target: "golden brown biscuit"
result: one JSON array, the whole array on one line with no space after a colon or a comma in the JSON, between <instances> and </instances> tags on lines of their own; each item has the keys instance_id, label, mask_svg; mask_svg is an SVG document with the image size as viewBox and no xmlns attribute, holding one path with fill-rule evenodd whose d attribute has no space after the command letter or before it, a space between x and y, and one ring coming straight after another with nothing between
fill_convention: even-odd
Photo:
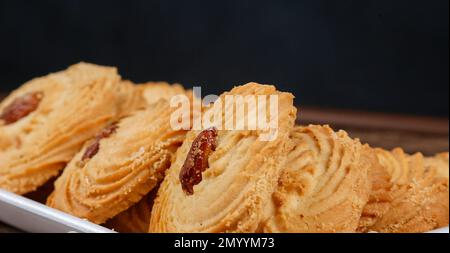
<instances>
[{"instance_id":1,"label":"golden brown biscuit","mask_svg":"<svg viewBox=\"0 0 450 253\"><path fill-rule=\"evenodd\" d=\"M363 224L361 231L372 231L388 233L401 233L424 232L448 225L449 215L448 162L445 162L445 156L438 156L434 158L424 158L422 154L408 155L404 153L402 149L395 149L391 152L380 149L375 149L380 164L389 173L391 186L388 193L389 195L383 201L383 208L379 208L369 224ZM371 210L367 212L375 212Z\"/></svg>"},{"instance_id":2,"label":"golden brown biscuit","mask_svg":"<svg viewBox=\"0 0 450 253\"><path fill-rule=\"evenodd\" d=\"M248 95L251 99L260 94L263 98L272 95L278 96L278 134L276 140L266 141L259 139L264 131L254 130L218 130L211 128L201 131L189 131L186 140L176 154L176 158L162 184L153 208L150 225L150 232L252 232L261 231L261 225L267 218L270 212L270 198L276 187L278 178L285 163L287 152L290 148L289 132L293 129L297 109L293 106L293 94L278 92L273 86L251 83L236 88L220 96L222 101L226 95ZM238 119L234 112L232 117L223 117L232 113L234 108L226 112L222 111L223 125L236 119L248 122L255 114L248 114Z\"/></svg>"},{"instance_id":3,"label":"golden brown biscuit","mask_svg":"<svg viewBox=\"0 0 450 253\"><path fill-rule=\"evenodd\" d=\"M425 169L428 171L433 170L435 170L436 174L436 178L447 179L448 181L449 177L449 154L447 151L446 153L442 153L438 154L433 157L426 157L424 160Z\"/></svg>"},{"instance_id":4,"label":"golden brown biscuit","mask_svg":"<svg viewBox=\"0 0 450 253\"><path fill-rule=\"evenodd\" d=\"M133 85L122 84L115 68L103 67L85 63L81 63L70 67L66 70L30 81L14 92L0 104L0 187L18 194L24 194L35 190L51 178L56 176L65 165L79 150L85 141L89 139L109 122L126 113L144 102L140 93Z\"/></svg>"},{"instance_id":5,"label":"golden brown biscuit","mask_svg":"<svg viewBox=\"0 0 450 253\"><path fill-rule=\"evenodd\" d=\"M147 105L146 100L139 86L130 81L122 80L120 85L121 89L121 93L123 98L122 100L117 102L121 108L121 112L117 118L119 119L129 115L135 111L140 109L144 109Z\"/></svg>"},{"instance_id":6,"label":"golden brown biscuit","mask_svg":"<svg viewBox=\"0 0 450 253\"><path fill-rule=\"evenodd\" d=\"M344 131L334 132L329 126L321 126L311 125L307 127L298 127L291 133L291 137L295 144L295 148L289 153L287 165L279 181L279 186L273 196L275 206L274 214L265 226L265 232L311 233L340 232L355 232L363 208L367 201L369 191L367 174L368 164L367 157L363 156L361 143L357 140L352 140Z\"/></svg>"},{"instance_id":7,"label":"golden brown biscuit","mask_svg":"<svg viewBox=\"0 0 450 253\"><path fill-rule=\"evenodd\" d=\"M136 204L127 210L121 213L107 222L105 226L115 231L122 233L147 233L149 229L150 217L153 204L157 191L156 187L151 193L146 196L140 201Z\"/></svg>"},{"instance_id":8,"label":"golden brown biscuit","mask_svg":"<svg viewBox=\"0 0 450 253\"><path fill-rule=\"evenodd\" d=\"M55 190L49 198L47 204L52 207L79 217L87 219L95 223L100 224L126 210L138 202L154 188L162 179L166 169L170 166L173 155L184 139L186 130L172 130L170 123L170 117L174 109L170 107L167 101L161 100L145 110L135 112L135 113L104 129L75 156L55 183Z\"/></svg>"},{"instance_id":9,"label":"golden brown biscuit","mask_svg":"<svg viewBox=\"0 0 450 253\"><path fill-rule=\"evenodd\" d=\"M368 202L364 208L359 223L357 231L360 232L368 232L368 228L372 227L386 212L389 208L392 200L391 188L392 188L391 178L386 168L380 164L377 156L376 151L367 145L365 145L363 150L365 154L370 160L368 160L370 164L368 171L368 175L371 187L370 192L369 198Z\"/></svg>"},{"instance_id":10,"label":"golden brown biscuit","mask_svg":"<svg viewBox=\"0 0 450 253\"><path fill-rule=\"evenodd\" d=\"M191 92L186 91L180 84L175 84L171 85L165 82L148 82L150 83L141 84L138 86L142 93L148 105L150 105L156 102L161 98L166 100L170 102L172 97L179 95L186 95L192 98Z\"/></svg>"}]
</instances>

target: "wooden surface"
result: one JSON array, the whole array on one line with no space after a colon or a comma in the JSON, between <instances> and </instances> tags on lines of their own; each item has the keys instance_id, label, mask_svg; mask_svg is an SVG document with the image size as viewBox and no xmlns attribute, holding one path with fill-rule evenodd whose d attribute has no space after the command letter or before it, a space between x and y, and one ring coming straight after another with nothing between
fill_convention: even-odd
<instances>
[{"instance_id":1,"label":"wooden surface","mask_svg":"<svg viewBox=\"0 0 450 253\"><path fill-rule=\"evenodd\" d=\"M298 115L298 124L328 124L336 130L341 129L345 129L353 138L360 138L363 143L368 143L373 147L381 147L387 149L391 149L397 147L401 147L410 153L421 152L426 155L431 155L449 150L449 118L441 118L418 116L397 115L391 114L375 113L330 109L305 107L300 109Z\"/></svg>"},{"instance_id":2,"label":"wooden surface","mask_svg":"<svg viewBox=\"0 0 450 253\"><path fill-rule=\"evenodd\" d=\"M430 155L449 150L449 118L444 118L422 117L362 112L321 108L303 107L299 109L298 124L304 125L311 124L328 124L336 130L340 129L344 129L353 137L360 138L362 142L371 144L374 147L382 147L387 149L391 149L395 147L403 147L408 153L422 152L426 155ZM10 227L0 223L0 233L5 232L19 232Z\"/></svg>"}]
</instances>

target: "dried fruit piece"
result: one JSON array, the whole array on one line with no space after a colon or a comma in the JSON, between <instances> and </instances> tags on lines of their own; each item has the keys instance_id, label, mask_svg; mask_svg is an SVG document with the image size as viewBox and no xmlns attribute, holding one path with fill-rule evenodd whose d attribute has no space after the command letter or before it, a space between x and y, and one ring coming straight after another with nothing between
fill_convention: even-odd
<instances>
[{"instance_id":1,"label":"dried fruit piece","mask_svg":"<svg viewBox=\"0 0 450 253\"><path fill-rule=\"evenodd\" d=\"M86 150L82 158L82 161L84 161L93 157L98 153L99 149L99 140L95 140L94 143L89 146Z\"/></svg>"},{"instance_id":2,"label":"dried fruit piece","mask_svg":"<svg viewBox=\"0 0 450 253\"><path fill-rule=\"evenodd\" d=\"M0 116L0 119L4 121L6 125L12 124L27 116L31 113L37 109L43 97L43 92L31 92L15 99L10 105L5 108Z\"/></svg>"},{"instance_id":3,"label":"dried fruit piece","mask_svg":"<svg viewBox=\"0 0 450 253\"><path fill-rule=\"evenodd\" d=\"M94 141L86 150L82 158L82 162L93 157L98 153L100 146L100 142L101 140L109 137L113 134L115 133L118 128L118 127L117 123L113 123L105 128L95 136L95 140Z\"/></svg>"},{"instance_id":4,"label":"dried fruit piece","mask_svg":"<svg viewBox=\"0 0 450 253\"><path fill-rule=\"evenodd\" d=\"M216 150L217 144L217 128L210 128L201 132L196 138L193 142L190 150L187 155L187 157L183 166L180 173L180 180L182 187L183 191L188 195L193 195L194 193L193 187L199 184L202 180L202 174L209 166L208 159L212 152Z\"/></svg>"}]
</instances>

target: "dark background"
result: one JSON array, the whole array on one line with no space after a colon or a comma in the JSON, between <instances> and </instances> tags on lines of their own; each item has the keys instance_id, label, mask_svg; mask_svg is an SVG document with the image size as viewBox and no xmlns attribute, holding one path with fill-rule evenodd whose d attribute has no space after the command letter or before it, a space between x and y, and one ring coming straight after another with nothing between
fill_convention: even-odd
<instances>
[{"instance_id":1,"label":"dark background","mask_svg":"<svg viewBox=\"0 0 450 253\"><path fill-rule=\"evenodd\" d=\"M281 89L295 92L298 104L365 110L448 116L449 94L449 5L449 0L421 1L417 0L331 1L211 1L142 1L138 0L122 1L42 1L0 0L0 91L8 92L33 77L47 74L82 60L95 63L118 66L123 77L138 82L153 80L163 80L182 83L186 86L201 85L206 93L219 93L236 85L251 81L275 84Z\"/></svg>"}]
</instances>

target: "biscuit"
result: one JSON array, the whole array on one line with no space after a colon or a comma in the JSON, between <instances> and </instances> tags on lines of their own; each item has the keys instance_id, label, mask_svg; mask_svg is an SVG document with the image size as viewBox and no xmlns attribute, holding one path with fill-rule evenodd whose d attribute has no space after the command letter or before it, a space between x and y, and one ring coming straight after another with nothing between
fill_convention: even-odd
<instances>
[{"instance_id":1,"label":"biscuit","mask_svg":"<svg viewBox=\"0 0 450 253\"><path fill-rule=\"evenodd\" d=\"M62 175L55 181L55 190L47 201L47 205L81 218L87 219L96 224L101 224L129 208L138 202L154 188L163 178L166 169L170 167L172 156L184 140L186 131L182 130L172 130L170 122L171 115L174 110L165 100L161 100L147 109L138 111L99 132L93 140L89 141L67 166Z\"/></svg>"},{"instance_id":2,"label":"biscuit","mask_svg":"<svg viewBox=\"0 0 450 253\"><path fill-rule=\"evenodd\" d=\"M189 92L184 89L180 84L175 84L171 85L165 82L151 82L143 84L138 85L138 86L142 93L148 105L150 105L156 102L160 99L164 99L170 102L172 97L179 95L186 95L192 97Z\"/></svg>"},{"instance_id":3,"label":"biscuit","mask_svg":"<svg viewBox=\"0 0 450 253\"><path fill-rule=\"evenodd\" d=\"M127 116L131 114L135 111L141 109L145 109L148 104L147 103L142 90L139 87L139 86L130 81L122 80L120 85L121 91L120 91L123 98L117 102L120 109L120 114L115 118L119 119Z\"/></svg>"},{"instance_id":4,"label":"biscuit","mask_svg":"<svg viewBox=\"0 0 450 253\"><path fill-rule=\"evenodd\" d=\"M367 172L368 168L368 162L364 156L361 143L357 140L353 140L343 131L335 132L328 126L311 125L306 127L297 127L290 135L296 147L289 153L287 164L278 183L278 187L273 196L274 204L274 214L268 221L264 229L265 232L308 233L355 232L363 209L367 201L369 192Z\"/></svg>"},{"instance_id":5,"label":"biscuit","mask_svg":"<svg viewBox=\"0 0 450 253\"><path fill-rule=\"evenodd\" d=\"M397 148L391 152L380 149L375 149L379 163L385 170L389 174L391 186L385 189L389 189L385 198L379 198L380 204L376 205L379 208L371 210L367 207L366 213L373 213L372 220L369 224L361 224L363 232L373 231L387 233L409 233L424 232L448 225L449 214L448 163L445 159L445 154L437 156L433 158L424 158L422 154L408 155L401 149Z\"/></svg>"},{"instance_id":6,"label":"biscuit","mask_svg":"<svg viewBox=\"0 0 450 253\"><path fill-rule=\"evenodd\" d=\"M0 104L0 188L19 194L24 194L34 191L53 177L57 176L65 166L79 150L85 141L89 139L109 122L143 104L142 94L134 86L121 83L120 78L115 68L103 67L85 63L81 63L70 67L66 70L30 81L15 91Z\"/></svg>"},{"instance_id":7,"label":"biscuit","mask_svg":"<svg viewBox=\"0 0 450 253\"><path fill-rule=\"evenodd\" d=\"M151 193L146 196L140 201L136 204L127 210L119 214L107 222L105 226L111 229L120 233L147 233L149 229L150 217L155 196L156 198L157 187Z\"/></svg>"},{"instance_id":8,"label":"biscuit","mask_svg":"<svg viewBox=\"0 0 450 253\"><path fill-rule=\"evenodd\" d=\"M293 105L293 94L280 92L273 86L249 83L222 94L219 101L223 101L226 95L235 95L247 96L251 99L259 95L265 98L271 95L277 96L278 106L278 133L275 139L270 141L260 139L264 132L259 130L249 130L245 127L241 130L220 130L226 128L208 128L202 131L198 130L193 130L188 133L186 139L181 148L177 151L176 158L161 186L154 204L150 224L150 232L256 232L261 231L261 223L267 219L270 212L270 200L277 184L277 180L286 161L287 153L290 148L289 132L293 129L296 116L296 109ZM240 121L249 122L255 114L249 113L241 118L237 118L234 107L210 117L219 125ZM218 120L218 115L222 115L222 121ZM212 107L206 113L212 112Z\"/></svg>"},{"instance_id":9,"label":"biscuit","mask_svg":"<svg viewBox=\"0 0 450 253\"><path fill-rule=\"evenodd\" d=\"M435 170L436 176L436 178L445 179L449 180L449 154L448 152L446 153L442 153L438 154L433 157L426 157L424 160L425 169L428 171L433 170Z\"/></svg>"},{"instance_id":10,"label":"biscuit","mask_svg":"<svg viewBox=\"0 0 450 253\"><path fill-rule=\"evenodd\" d=\"M371 187L368 202L364 208L359 223L357 231L360 232L368 232L369 228L373 226L384 214L389 209L392 198L391 190L392 186L391 179L390 175L385 167L381 165L376 154L375 150L367 145L364 146L364 151L369 159L370 165L368 171L368 175Z\"/></svg>"}]
</instances>

